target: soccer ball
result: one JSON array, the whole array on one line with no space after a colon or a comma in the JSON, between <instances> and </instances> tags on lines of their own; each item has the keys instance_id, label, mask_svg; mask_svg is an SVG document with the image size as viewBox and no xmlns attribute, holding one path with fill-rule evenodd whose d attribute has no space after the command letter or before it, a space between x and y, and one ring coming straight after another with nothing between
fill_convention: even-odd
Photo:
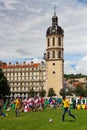
<instances>
[{"instance_id":1,"label":"soccer ball","mask_svg":"<svg viewBox=\"0 0 87 130\"><path fill-rule=\"evenodd\" d=\"M53 122L53 119L49 119L49 122Z\"/></svg>"},{"instance_id":2,"label":"soccer ball","mask_svg":"<svg viewBox=\"0 0 87 130\"><path fill-rule=\"evenodd\" d=\"M10 108L8 108L7 111L10 111Z\"/></svg>"}]
</instances>

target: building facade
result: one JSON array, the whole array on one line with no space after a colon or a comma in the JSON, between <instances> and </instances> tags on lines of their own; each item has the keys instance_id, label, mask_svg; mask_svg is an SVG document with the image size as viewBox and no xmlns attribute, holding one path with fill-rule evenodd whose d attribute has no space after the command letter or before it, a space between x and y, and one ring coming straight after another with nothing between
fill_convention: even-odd
<instances>
[{"instance_id":1,"label":"building facade","mask_svg":"<svg viewBox=\"0 0 87 130\"><path fill-rule=\"evenodd\" d=\"M11 92L11 97L15 97L19 95L21 97L28 97L31 90L34 89L32 90L36 93L34 94L38 94L43 88L44 90L45 82L46 66L45 62L38 63L34 63L32 62L29 64L28 65L25 61L23 64L19 64L18 62L15 64L10 64L12 63L6 64L7 63L2 63L1 67L3 70L4 74L7 78L10 88Z\"/></svg>"}]
</instances>

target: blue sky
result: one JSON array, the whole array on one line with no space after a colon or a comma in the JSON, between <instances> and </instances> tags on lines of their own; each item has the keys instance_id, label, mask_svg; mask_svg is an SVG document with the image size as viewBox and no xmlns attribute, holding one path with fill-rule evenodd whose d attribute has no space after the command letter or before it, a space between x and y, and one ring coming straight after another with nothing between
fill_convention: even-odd
<instances>
[{"instance_id":1,"label":"blue sky","mask_svg":"<svg viewBox=\"0 0 87 130\"><path fill-rule=\"evenodd\" d=\"M38 59L42 59L46 48L46 31L49 26L51 26L51 19L53 15L53 7L55 3L57 7L56 12L56 13L58 17L58 23L64 30L64 72L68 74L71 73L80 73L87 74L87 0L0 0L0 60L8 62L12 61L13 62L18 61L20 62L27 61L27 62L34 59L34 61L41 61Z\"/></svg>"}]
</instances>

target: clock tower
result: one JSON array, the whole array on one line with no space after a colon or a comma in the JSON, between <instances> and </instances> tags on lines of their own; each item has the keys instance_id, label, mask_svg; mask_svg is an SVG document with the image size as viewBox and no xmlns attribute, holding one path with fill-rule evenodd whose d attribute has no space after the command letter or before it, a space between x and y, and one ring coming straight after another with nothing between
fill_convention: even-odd
<instances>
[{"instance_id":1,"label":"clock tower","mask_svg":"<svg viewBox=\"0 0 87 130\"><path fill-rule=\"evenodd\" d=\"M45 88L48 94L49 89L52 88L53 88L57 96L58 95L59 97L59 92L62 87L63 89L64 79L63 81L64 77L63 79L64 75L64 62L63 49L64 51L63 44L64 32L62 28L58 25L58 16L57 18L56 13L54 10L54 16L52 18L52 26L49 27L46 32L46 54L45 58L47 66L46 75L47 76L46 79L46 88Z\"/></svg>"}]
</instances>

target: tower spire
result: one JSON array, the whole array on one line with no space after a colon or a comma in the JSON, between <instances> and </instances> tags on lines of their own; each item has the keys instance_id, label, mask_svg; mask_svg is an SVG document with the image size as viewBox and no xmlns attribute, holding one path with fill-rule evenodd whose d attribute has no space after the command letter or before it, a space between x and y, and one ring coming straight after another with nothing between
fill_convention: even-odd
<instances>
[{"instance_id":1,"label":"tower spire","mask_svg":"<svg viewBox=\"0 0 87 130\"><path fill-rule=\"evenodd\" d=\"M54 16L52 18L52 26L54 26L58 25L58 17L56 15L56 8L57 8L55 4L54 3L54 8L53 6L54 12Z\"/></svg>"},{"instance_id":2,"label":"tower spire","mask_svg":"<svg viewBox=\"0 0 87 130\"><path fill-rule=\"evenodd\" d=\"M53 6L54 12L54 16L56 16L56 9L57 7L54 3L54 8Z\"/></svg>"}]
</instances>

